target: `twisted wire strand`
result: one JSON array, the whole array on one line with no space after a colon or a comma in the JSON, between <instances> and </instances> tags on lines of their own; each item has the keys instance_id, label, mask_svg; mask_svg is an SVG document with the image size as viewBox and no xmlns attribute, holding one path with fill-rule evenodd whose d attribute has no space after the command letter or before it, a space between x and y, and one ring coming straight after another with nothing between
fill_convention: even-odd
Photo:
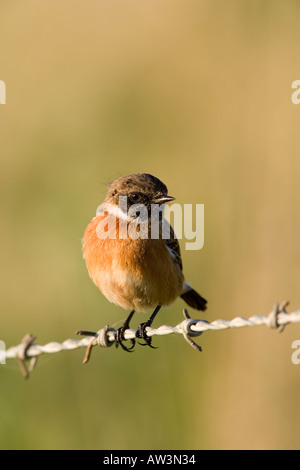
<instances>
[{"instance_id":1,"label":"twisted wire strand","mask_svg":"<svg viewBox=\"0 0 300 470\"><path fill-rule=\"evenodd\" d=\"M300 309L288 314L286 308L289 302L285 302L280 305L276 303L271 313L267 316L255 315L248 318L241 317L237 317L231 320L220 319L210 322L191 318L185 308L183 312L185 318L182 322L175 326L163 325L158 328L146 327L146 333L148 337L165 335L175 333L182 334L188 343L197 350L201 352L201 347L191 339L193 337L200 336L204 331L213 330L222 330L230 328L239 328L253 326L265 326L282 331L287 324L300 322ZM6 359L18 359L24 376L28 377L35 365L38 357L43 354L52 354L68 350L72 350L84 347L87 348L86 354L83 362L86 363L89 359L92 347L95 346L108 347L114 345L116 338L117 330L108 326L106 326L97 332L89 332L89 335L79 340L75 339L67 339L61 343L57 342L50 342L42 346L34 343L35 337L27 334L19 345L11 347L6 350L0 350L0 364L5 363ZM127 329L124 334L124 340L136 339L136 330L132 329ZM25 364L26 360L31 360L28 369ZM77 334L86 334L86 332L78 331Z\"/></svg>"}]
</instances>

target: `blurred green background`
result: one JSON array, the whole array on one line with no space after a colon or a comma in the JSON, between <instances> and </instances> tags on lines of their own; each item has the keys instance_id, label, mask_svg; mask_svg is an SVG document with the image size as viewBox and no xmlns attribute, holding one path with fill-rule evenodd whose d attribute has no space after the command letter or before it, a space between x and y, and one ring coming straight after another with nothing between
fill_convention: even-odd
<instances>
[{"instance_id":1,"label":"blurred green background","mask_svg":"<svg viewBox=\"0 0 300 470\"><path fill-rule=\"evenodd\" d=\"M300 106L291 104L291 82L299 78L300 4L296 1L229 0L225 2L208 0L92 0L0 1L0 77L7 85L7 105L0 105L1 133L0 166L1 217L0 222L0 337L8 347L17 344L28 331L35 335L39 344L72 338L76 329L98 329L107 324L119 326L127 313L107 301L90 281L81 252L81 238L85 228L105 194L107 182L130 172L149 172L160 178L180 203L205 203L205 243L202 251L182 251L186 277L210 303L204 318L211 320L256 314L267 315L276 301L291 300L290 310L300 308L299 126ZM289 326L283 334L261 327L204 334L199 340L204 352L196 353L181 337L173 335L152 340L159 349L137 347L132 355L118 349L94 350L89 364L82 366L83 350L41 357L29 381L23 380L16 360L0 366L0 448L5 449L185 449L300 448L299 423L300 366L291 364L292 342L300 337L300 326ZM154 324L176 324L182 320L183 301L179 300L170 308L163 310ZM136 315L133 326L147 317ZM192 317L200 314L190 309Z\"/></svg>"}]
</instances>

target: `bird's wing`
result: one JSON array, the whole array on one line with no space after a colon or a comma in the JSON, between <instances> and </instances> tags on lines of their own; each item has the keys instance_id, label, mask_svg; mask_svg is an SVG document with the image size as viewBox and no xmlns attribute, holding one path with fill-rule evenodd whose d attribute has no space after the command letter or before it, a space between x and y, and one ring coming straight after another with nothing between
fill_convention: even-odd
<instances>
[{"instance_id":1,"label":"bird's wing","mask_svg":"<svg viewBox=\"0 0 300 470\"><path fill-rule=\"evenodd\" d=\"M182 262L179 244L173 229L171 225L166 221L163 222L166 224L169 231L169 237L164 240L171 257L175 263L176 262L179 266L182 271Z\"/></svg>"}]
</instances>

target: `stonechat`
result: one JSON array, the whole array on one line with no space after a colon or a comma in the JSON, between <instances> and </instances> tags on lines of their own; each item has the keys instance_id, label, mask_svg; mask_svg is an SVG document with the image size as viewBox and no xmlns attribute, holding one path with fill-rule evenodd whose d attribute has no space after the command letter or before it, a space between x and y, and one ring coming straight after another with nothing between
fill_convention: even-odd
<instances>
[{"instance_id":1,"label":"stonechat","mask_svg":"<svg viewBox=\"0 0 300 470\"><path fill-rule=\"evenodd\" d=\"M151 325L155 317L162 306L169 306L180 296L190 306L198 310L205 310L207 301L196 292L185 280L182 269L182 263L179 244L172 228L165 219L162 210L156 211L159 215L154 222L151 216L153 207L163 208L164 204L176 198L169 196L166 185L157 178L149 174L139 173L121 177L109 184L108 190L105 200L98 209L96 215L88 225L85 231L82 243L84 256L89 274L92 280L108 300L130 311L128 318L117 332L116 345L120 345L126 352L133 348L135 343L133 339L131 348L127 348L123 343L125 330L129 327L129 323L135 311L144 312L155 309L148 321L140 324L136 336L144 339L146 344L152 347L151 340L146 334L146 327ZM157 234L153 237L153 223L159 224ZM169 229L169 234L166 239L163 235L163 229L166 225Z\"/></svg>"}]
</instances>

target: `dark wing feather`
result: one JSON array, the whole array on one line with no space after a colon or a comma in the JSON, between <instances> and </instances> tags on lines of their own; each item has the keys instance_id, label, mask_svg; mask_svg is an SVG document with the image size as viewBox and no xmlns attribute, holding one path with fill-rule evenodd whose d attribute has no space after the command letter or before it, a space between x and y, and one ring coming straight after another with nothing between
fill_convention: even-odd
<instances>
[{"instance_id":1,"label":"dark wing feather","mask_svg":"<svg viewBox=\"0 0 300 470\"><path fill-rule=\"evenodd\" d=\"M207 307L206 308L207 301L197 292L187 284L185 283L187 287L186 291L182 293L181 298L190 306L195 309L204 311ZM166 245L170 253L171 258L178 264L182 271L182 263L179 244L173 229L169 223L168 229L170 234L170 238L165 239Z\"/></svg>"},{"instance_id":2,"label":"dark wing feather","mask_svg":"<svg viewBox=\"0 0 300 470\"><path fill-rule=\"evenodd\" d=\"M166 239L165 240L166 245L170 253L170 255L174 261L175 262L179 265L179 266L182 271L182 262L179 244L173 229L172 226L165 221L164 223L168 224L167 228L168 228L170 234L170 238Z\"/></svg>"}]
</instances>

